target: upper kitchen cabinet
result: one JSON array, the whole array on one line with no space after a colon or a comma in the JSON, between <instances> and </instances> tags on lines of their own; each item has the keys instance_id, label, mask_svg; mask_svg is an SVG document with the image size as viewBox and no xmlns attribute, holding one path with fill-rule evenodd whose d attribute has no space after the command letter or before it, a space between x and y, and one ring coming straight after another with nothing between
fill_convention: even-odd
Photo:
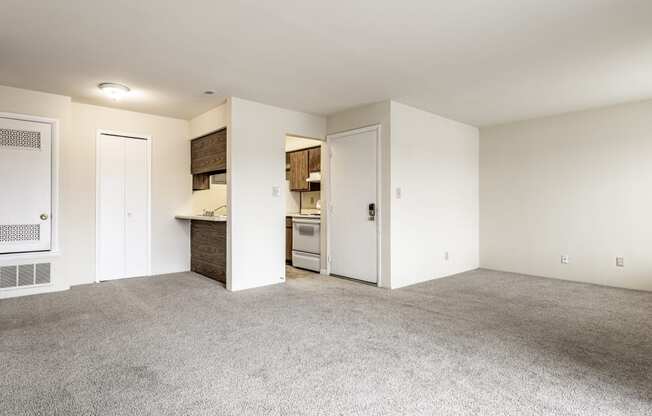
<instances>
[{"instance_id":1,"label":"upper kitchen cabinet","mask_svg":"<svg viewBox=\"0 0 652 416\"><path fill-rule=\"evenodd\" d=\"M191 141L191 172L193 175L210 173L220 173L226 171L226 153L227 147L226 128L196 139Z\"/></svg>"},{"instance_id":2,"label":"upper kitchen cabinet","mask_svg":"<svg viewBox=\"0 0 652 416\"><path fill-rule=\"evenodd\" d=\"M321 159L320 147L313 148L294 151L288 153L289 159L289 174L290 190L302 192L307 191L315 191L320 189L320 184L317 182L309 182L308 179L311 172L320 172L320 157Z\"/></svg>"},{"instance_id":3,"label":"upper kitchen cabinet","mask_svg":"<svg viewBox=\"0 0 652 416\"><path fill-rule=\"evenodd\" d=\"M309 172L321 172L321 147L314 148L308 149L308 168Z\"/></svg>"},{"instance_id":4,"label":"upper kitchen cabinet","mask_svg":"<svg viewBox=\"0 0 652 416\"><path fill-rule=\"evenodd\" d=\"M227 148L226 137L226 128L218 131L198 138L191 141L191 172L193 175L193 190L206 190L210 188L210 179L211 175L222 173L226 172L226 163L227 157L226 152Z\"/></svg>"},{"instance_id":5,"label":"upper kitchen cabinet","mask_svg":"<svg viewBox=\"0 0 652 416\"><path fill-rule=\"evenodd\" d=\"M307 180L309 173L309 161L308 152L304 150L300 151L296 151L289 154L290 166L290 173L289 178L291 191L308 191L310 184Z\"/></svg>"}]
</instances>

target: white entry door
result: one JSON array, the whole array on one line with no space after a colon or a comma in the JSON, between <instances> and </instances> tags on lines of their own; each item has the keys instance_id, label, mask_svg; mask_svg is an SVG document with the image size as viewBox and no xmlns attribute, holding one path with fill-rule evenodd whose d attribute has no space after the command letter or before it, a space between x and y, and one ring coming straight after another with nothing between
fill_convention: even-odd
<instances>
[{"instance_id":1,"label":"white entry door","mask_svg":"<svg viewBox=\"0 0 652 416\"><path fill-rule=\"evenodd\" d=\"M147 140L106 134L100 134L98 141L98 179L97 218L98 224L98 280L107 280L147 275L149 266L149 168Z\"/></svg>"},{"instance_id":2,"label":"white entry door","mask_svg":"<svg viewBox=\"0 0 652 416\"><path fill-rule=\"evenodd\" d=\"M51 249L52 163L51 147L52 133L50 124L7 118L0 118L0 253L14 253L36 251L46 251Z\"/></svg>"},{"instance_id":3,"label":"white entry door","mask_svg":"<svg viewBox=\"0 0 652 416\"><path fill-rule=\"evenodd\" d=\"M330 197L328 222L330 269L331 274L377 283L378 279L378 214L377 187L377 164L378 128L372 127L327 137L330 153Z\"/></svg>"}]
</instances>

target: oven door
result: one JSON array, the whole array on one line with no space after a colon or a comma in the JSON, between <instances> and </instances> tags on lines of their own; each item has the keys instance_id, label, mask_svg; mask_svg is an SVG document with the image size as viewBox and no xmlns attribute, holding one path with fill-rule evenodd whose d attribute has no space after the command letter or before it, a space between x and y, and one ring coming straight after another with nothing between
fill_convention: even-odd
<instances>
[{"instance_id":1,"label":"oven door","mask_svg":"<svg viewBox=\"0 0 652 416\"><path fill-rule=\"evenodd\" d=\"M293 218L293 224L292 247L293 250L316 254L320 254L320 221L315 219Z\"/></svg>"}]
</instances>

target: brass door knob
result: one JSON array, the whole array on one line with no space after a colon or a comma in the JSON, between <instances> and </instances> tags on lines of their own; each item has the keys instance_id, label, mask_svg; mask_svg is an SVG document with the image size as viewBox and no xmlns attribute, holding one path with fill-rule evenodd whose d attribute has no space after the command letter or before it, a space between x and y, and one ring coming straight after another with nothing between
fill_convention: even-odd
<instances>
[{"instance_id":1,"label":"brass door knob","mask_svg":"<svg viewBox=\"0 0 652 416\"><path fill-rule=\"evenodd\" d=\"M40 215L40 219L44 221L48 219L48 215L44 213Z\"/></svg>"}]
</instances>

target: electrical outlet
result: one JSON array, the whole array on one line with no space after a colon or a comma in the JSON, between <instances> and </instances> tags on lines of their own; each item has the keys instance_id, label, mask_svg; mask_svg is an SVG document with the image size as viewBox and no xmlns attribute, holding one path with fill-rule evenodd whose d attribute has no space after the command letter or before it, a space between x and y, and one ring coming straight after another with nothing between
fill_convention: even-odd
<instances>
[{"instance_id":1,"label":"electrical outlet","mask_svg":"<svg viewBox=\"0 0 652 416\"><path fill-rule=\"evenodd\" d=\"M395 191L396 199L401 199L402 195L402 191L401 187L397 187Z\"/></svg>"},{"instance_id":2,"label":"electrical outlet","mask_svg":"<svg viewBox=\"0 0 652 416\"><path fill-rule=\"evenodd\" d=\"M564 255L562 255L561 258L561 263L564 264L568 264L569 262L569 257Z\"/></svg>"},{"instance_id":3,"label":"electrical outlet","mask_svg":"<svg viewBox=\"0 0 652 416\"><path fill-rule=\"evenodd\" d=\"M449 252L446 252L445 251L444 256L445 261L449 261Z\"/></svg>"},{"instance_id":4,"label":"electrical outlet","mask_svg":"<svg viewBox=\"0 0 652 416\"><path fill-rule=\"evenodd\" d=\"M624 267L624 257L616 257L616 266L619 267Z\"/></svg>"}]
</instances>

